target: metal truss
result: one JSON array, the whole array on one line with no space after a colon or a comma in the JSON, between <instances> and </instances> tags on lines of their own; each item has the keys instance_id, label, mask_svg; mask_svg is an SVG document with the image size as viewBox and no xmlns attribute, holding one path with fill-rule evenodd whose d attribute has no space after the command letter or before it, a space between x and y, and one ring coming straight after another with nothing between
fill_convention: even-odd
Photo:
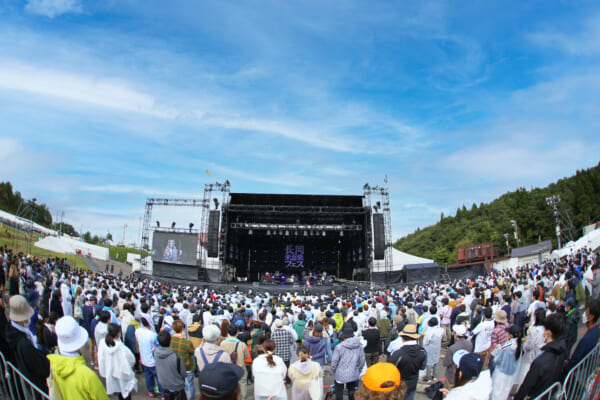
<instances>
[{"instance_id":1,"label":"metal truss","mask_svg":"<svg viewBox=\"0 0 600 400\"><path fill-rule=\"evenodd\" d=\"M158 229L152 229L152 212L154 206L175 206L200 207L204 205L202 200L196 199L157 198L147 198L142 228L142 238L141 242L143 251L151 251L150 240L150 233ZM147 257L141 257L141 272L144 274L153 275L152 266L147 261ZM198 231L182 228L172 228L170 229L164 228L159 231L187 233L191 231L193 233Z\"/></svg>"},{"instance_id":2,"label":"metal truss","mask_svg":"<svg viewBox=\"0 0 600 400\"><path fill-rule=\"evenodd\" d=\"M384 236L385 250L384 255L385 277L386 283L387 281L393 265L393 246L391 222L391 213L388 187L382 187L378 186L372 187L367 183L363 186L365 201L365 206L369 207L369 213L370 221L374 207L382 210L384 217ZM369 261L372 262L373 258L373 248L371 235L367 236L369 249ZM372 195L379 196L380 200L375 203L376 205L372 207ZM368 264L371 271L372 271L372 264ZM368 229L368 231L372 231L372 229Z\"/></svg>"}]
</instances>

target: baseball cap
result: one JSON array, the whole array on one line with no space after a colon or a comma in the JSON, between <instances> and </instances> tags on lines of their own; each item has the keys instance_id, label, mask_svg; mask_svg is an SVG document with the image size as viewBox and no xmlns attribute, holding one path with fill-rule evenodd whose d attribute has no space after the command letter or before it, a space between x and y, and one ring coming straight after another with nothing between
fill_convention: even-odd
<instances>
[{"instance_id":1,"label":"baseball cap","mask_svg":"<svg viewBox=\"0 0 600 400\"><path fill-rule=\"evenodd\" d=\"M244 369L235 364L216 362L211 364L206 365L204 369L199 374L199 387L203 396L214 399L219 399L227 396L234 392L238 386L238 383L244 374Z\"/></svg>"},{"instance_id":2,"label":"baseball cap","mask_svg":"<svg viewBox=\"0 0 600 400\"><path fill-rule=\"evenodd\" d=\"M400 386L401 378L400 372L394 364L381 362L375 364L368 368L362 379L364 386L371 391L380 392L387 392L392 391ZM394 386L388 387L381 387L384 383L390 381L394 382Z\"/></svg>"},{"instance_id":3,"label":"baseball cap","mask_svg":"<svg viewBox=\"0 0 600 400\"><path fill-rule=\"evenodd\" d=\"M453 330L458 336L463 337L466 335L467 330L464 324L457 324L455 326L454 324Z\"/></svg>"},{"instance_id":4,"label":"baseball cap","mask_svg":"<svg viewBox=\"0 0 600 400\"><path fill-rule=\"evenodd\" d=\"M478 354L474 353L470 353L465 350L461 349L454 353L452 359L455 365L459 367L462 374L464 376L468 379L474 378L478 376L483 366L483 358Z\"/></svg>"}]
</instances>

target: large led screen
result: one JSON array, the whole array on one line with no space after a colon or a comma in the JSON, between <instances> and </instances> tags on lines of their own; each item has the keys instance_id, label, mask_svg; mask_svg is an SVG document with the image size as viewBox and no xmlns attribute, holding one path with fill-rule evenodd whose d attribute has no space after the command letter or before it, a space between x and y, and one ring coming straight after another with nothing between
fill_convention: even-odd
<instances>
[{"instance_id":1,"label":"large led screen","mask_svg":"<svg viewBox=\"0 0 600 400\"><path fill-rule=\"evenodd\" d=\"M189 234L179 233L161 232L155 231L153 237L152 260L156 262L190 265L197 265L197 252L199 239L198 234Z\"/></svg>"}]
</instances>

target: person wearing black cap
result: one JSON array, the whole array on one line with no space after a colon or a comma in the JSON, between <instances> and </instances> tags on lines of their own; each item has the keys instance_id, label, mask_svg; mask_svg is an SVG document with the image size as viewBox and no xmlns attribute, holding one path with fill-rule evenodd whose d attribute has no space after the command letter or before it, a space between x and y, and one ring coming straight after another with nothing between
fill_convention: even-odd
<instances>
[{"instance_id":1,"label":"person wearing black cap","mask_svg":"<svg viewBox=\"0 0 600 400\"><path fill-rule=\"evenodd\" d=\"M199 400L241 400L240 380L244 374L244 369L237 365L229 363L216 362L208 365L200 372L198 377L199 381L200 395Z\"/></svg>"},{"instance_id":2,"label":"person wearing black cap","mask_svg":"<svg viewBox=\"0 0 600 400\"><path fill-rule=\"evenodd\" d=\"M492 383L489 370L482 371L484 360L480 354L475 353L471 353L461 349L454 353L453 357L453 361L457 366L455 378L455 384L452 390L440 389L446 400L488 400L490 396Z\"/></svg>"}]
</instances>

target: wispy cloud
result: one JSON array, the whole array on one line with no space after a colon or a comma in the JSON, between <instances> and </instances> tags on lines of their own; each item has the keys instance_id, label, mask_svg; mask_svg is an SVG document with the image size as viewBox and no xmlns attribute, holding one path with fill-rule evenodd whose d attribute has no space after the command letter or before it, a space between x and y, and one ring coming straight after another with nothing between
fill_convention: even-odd
<instances>
[{"instance_id":1,"label":"wispy cloud","mask_svg":"<svg viewBox=\"0 0 600 400\"><path fill-rule=\"evenodd\" d=\"M0 88L4 89L20 91L57 98L63 100L69 101L126 112L143 114L155 117L173 119L176 115L174 110L159 106L156 99L152 96L136 90L128 85L109 78L88 76L75 73L41 68L18 62L5 62L0 62Z\"/></svg>"},{"instance_id":2,"label":"wispy cloud","mask_svg":"<svg viewBox=\"0 0 600 400\"><path fill-rule=\"evenodd\" d=\"M559 32L554 30L549 30L531 33L526 36L530 41L542 47L557 49L571 54L587 56L600 54L600 14L596 14L586 19L583 24L580 30L569 33L563 31Z\"/></svg>"},{"instance_id":3,"label":"wispy cloud","mask_svg":"<svg viewBox=\"0 0 600 400\"><path fill-rule=\"evenodd\" d=\"M76 14L82 12L83 10L80 0L26 0L27 3L25 9L28 13L36 14L52 18L65 14L72 13Z\"/></svg>"}]
</instances>

